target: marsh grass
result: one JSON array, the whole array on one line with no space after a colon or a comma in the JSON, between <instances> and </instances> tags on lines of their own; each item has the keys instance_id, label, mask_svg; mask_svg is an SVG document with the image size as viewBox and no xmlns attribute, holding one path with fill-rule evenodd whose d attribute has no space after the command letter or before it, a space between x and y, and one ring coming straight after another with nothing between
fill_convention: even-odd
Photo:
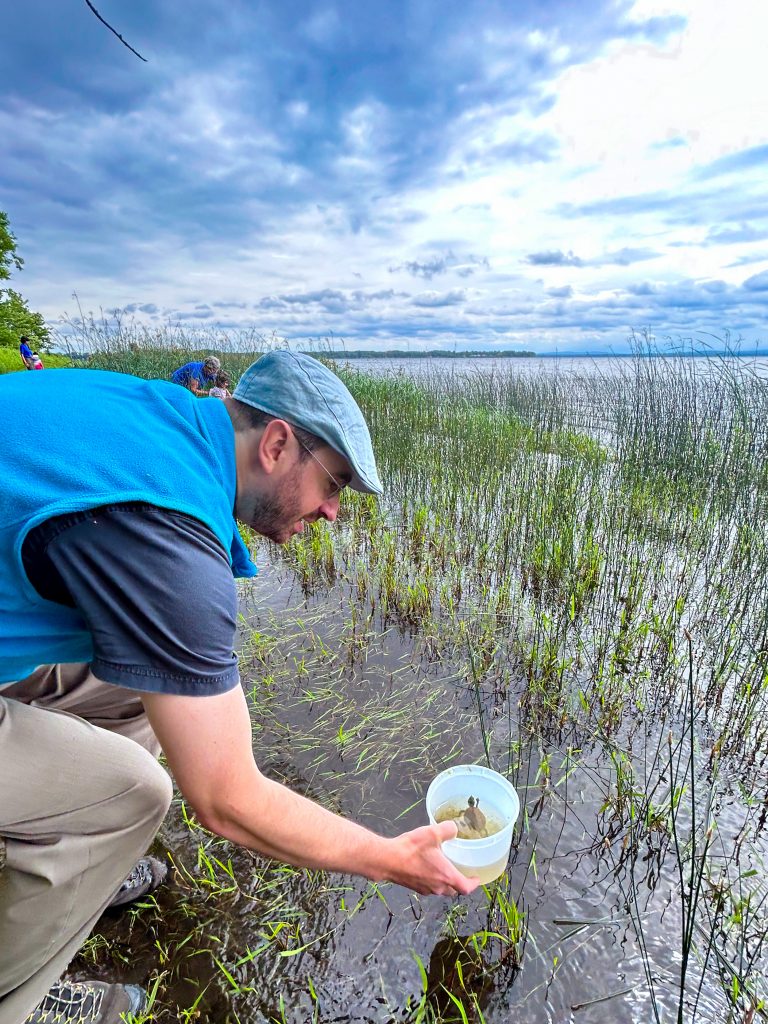
<instances>
[{"instance_id":1,"label":"marsh grass","mask_svg":"<svg viewBox=\"0 0 768 1024\"><path fill-rule=\"evenodd\" d=\"M636 360L582 377L564 372L435 372L419 377L372 377L348 367L338 368L366 414L387 491L385 499L345 493L337 525L315 524L283 551L268 550L287 575L272 611L243 597L243 674L249 681L255 744L262 767L336 810L380 829L383 807L392 829L418 820L418 808L431 775L449 763L483 759L513 777L525 803L507 883L444 912L443 926L425 943L419 903L408 908L389 890L267 865L187 828L204 852L191 859L178 830L167 837L183 891L173 948L162 953L160 999L173 1002L190 960L208 964L183 1011L215 1009L248 1019L296 1021L349 1010L350 993L338 969L346 935L371 919L381 931L369 954L373 968L382 942L410 948L410 987L393 989L394 974L381 978L378 1009L359 1009L380 1019L500 1022L514 1005L532 1021L544 996L583 1008L626 997L626 986L607 983L599 993L569 1000L575 965L606 934L633 936L649 995L645 1014L656 1021L752 1020L764 1013L766 767L768 763L768 550L764 530L768 498L768 379L736 360L667 360L639 350ZM567 921L553 939L524 907L526 889L544 890L559 866L554 821L565 831L585 788L594 796L590 821L582 820L583 849L566 862L599 875L604 913ZM174 347L126 334L90 343L101 365L165 376ZM222 926L221 910L248 901L250 931ZM197 339L186 352L222 351Z\"/></svg>"},{"instance_id":2,"label":"marsh grass","mask_svg":"<svg viewBox=\"0 0 768 1024\"><path fill-rule=\"evenodd\" d=\"M167 323L150 327L119 311L94 315L79 310L78 315L66 318L54 335L55 346L65 352L76 366L127 373L140 377L167 379L174 370L189 361L202 359L209 355L219 356L232 379L236 381L248 365L263 352L278 345L277 338L268 339L256 332L198 328L193 329L177 324Z\"/></svg>"},{"instance_id":3,"label":"marsh grass","mask_svg":"<svg viewBox=\"0 0 768 1024\"><path fill-rule=\"evenodd\" d=\"M672 847L684 912L677 1020L696 1011L696 997L713 960L735 1012L762 1013L761 975L755 964L765 944L766 920L761 892L743 897L751 928L740 917L708 914L704 879L743 856L749 833L756 858L764 825L765 773L768 743L766 724L768 568L764 538L768 452L768 380L728 358L705 362L643 358L641 353L623 374L579 378L437 375L422 381L347 377L368 418L392 495L382 515L369 516L365 501L351 495L337 546L351 564L365 564L365 596L382 620L440 636L435 646L455 660L460 638L468 635L491 653L485 665L486 683L522 675L527 685L518 697L527 714L527 728L579 744L598 742L610 754L614 777L602 811L633 823L622 839L625 851L662 861ZM713 809L746 767L738 785L747 807L738 851L721 842L715 870ZM637 727L642 722L689 738L659 758ZM696 820L698 775L708 761L710 777L703 832ZM427 592L416 610L411 597L417 579ZM682 782L664 786L663 779L678 776L684 759Z\"/></svg>"}]
</instances>

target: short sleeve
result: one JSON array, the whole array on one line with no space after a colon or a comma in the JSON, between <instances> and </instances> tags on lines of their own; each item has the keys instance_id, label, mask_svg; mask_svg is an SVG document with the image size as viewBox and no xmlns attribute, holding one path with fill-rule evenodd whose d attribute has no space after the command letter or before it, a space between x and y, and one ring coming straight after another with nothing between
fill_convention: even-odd
<instances>
[{"instance_id":1,"label":"short sleeve","mask_svg":"<svg viewBox=\"0 0 768 1024\"><path fill-rule=\"evenodd\" d=\"M181 695L209 695L225 692L239 683L237 660L233 650L237 620L237 593L227 553L209 527L188 515L145 505L119 505L92 510L78 521L54 535L45 548L75 607L81 612L92 634L94 651L92 670L99 679L133 689Z\"/></svg>"}]
</instances>

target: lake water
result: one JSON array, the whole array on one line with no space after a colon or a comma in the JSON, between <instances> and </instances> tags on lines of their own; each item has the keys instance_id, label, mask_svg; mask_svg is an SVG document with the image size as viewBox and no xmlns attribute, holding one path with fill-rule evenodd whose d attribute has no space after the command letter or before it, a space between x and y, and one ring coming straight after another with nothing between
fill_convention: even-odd
<instances>
[{"instance_id":1,"label":"lake water","mask_svg":"<svg viewBox=\"0 0 768 1024\"><path fill-rule=\"evenodd\" d=\"M768 378L768 356L694 357L644 357L639 360L631 356L589 357L488 357L477 358L354 358L345 362L350 368L377 375L404 374L416 377L435 373L450 375L508 373L531 375L539 373L579 376L601 376L606 378L633 375L635 366L653 362L657 368L667 364L672 368L684 366L689 372L702 376L724 371L751 373Z\"/></svg>"}]
</instances>

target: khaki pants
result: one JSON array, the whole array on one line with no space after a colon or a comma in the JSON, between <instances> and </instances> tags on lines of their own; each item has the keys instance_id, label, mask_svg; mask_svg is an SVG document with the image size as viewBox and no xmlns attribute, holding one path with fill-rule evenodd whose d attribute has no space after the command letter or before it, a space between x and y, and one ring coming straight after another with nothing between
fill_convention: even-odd
<instances>
[{"instance_id":1,"label":"khaki pants","mask_svg":"<svg viewBox=\"0 0 768 1024\"><path fill-rule=\"evenodd\" d=\"M136 861L145 853L167 811L173 793L170 778L154 759L160 750L136 692L98 682L84 665L44 666L27 679L0 689L0 866L0 924L0 1024L20 1024L64 971Z\"/></svg>"}]
</instances>

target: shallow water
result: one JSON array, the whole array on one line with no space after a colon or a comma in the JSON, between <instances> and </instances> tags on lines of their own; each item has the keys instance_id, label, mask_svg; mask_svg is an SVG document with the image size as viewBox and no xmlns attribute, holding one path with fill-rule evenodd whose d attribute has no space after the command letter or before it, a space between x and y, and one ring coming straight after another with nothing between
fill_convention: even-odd
<instances>
[{"instance_id":1,"label":"shallow water","mask_svg":"<svg viewBox=\"0 0 768 1024\"><path fill-rule=\"evenodd\" d=\"M164 972L158 991L159 1019L175 1020L192 1006L198 1020L247 1022L329 1020L360 1022L416 1021L426 988L426 1003L445 1020L462 1019L445 990L460 998L470 1021L483 1019L490 1024L638 1023L653 1020L641 946L632 919L639 914L644 948L664 1020L676 1019L681 911L676 870L662 837L651 838L643 859L627 862L621 836L603 808L611 774L601 749L570 750L558 737L535 744L522 740L525 715L513 690L505 700L492 692L483 695L493 768L509 774L523 805L508 869L497 888L524 913L528 931L519 968L508 945L494 937L507 929L493 886L460 899L418 897L394 885L373 886L362 879L286 868L190 827L177 800L159 838L158 849L170 854L177 869L172 882L142 909L100 922L90 956L76 960L76 973L145 982L153 971ZM352 628L346 618L342 584L307 601L288 572L269 564L266 547L258 557L264 573L243 590L243 681L253 705L255 755L262 770L341 814L388 835L426 823L423 799L433 775L452 764L485 761L475 695L461 659L433 658L425 641L395 629ZM711 972L703 982L696 1021L723 1024L728 1005ZM724 842L738 834L744 812L738 800L721 806L717 824Z\"/></svg>"}]
</instances>

